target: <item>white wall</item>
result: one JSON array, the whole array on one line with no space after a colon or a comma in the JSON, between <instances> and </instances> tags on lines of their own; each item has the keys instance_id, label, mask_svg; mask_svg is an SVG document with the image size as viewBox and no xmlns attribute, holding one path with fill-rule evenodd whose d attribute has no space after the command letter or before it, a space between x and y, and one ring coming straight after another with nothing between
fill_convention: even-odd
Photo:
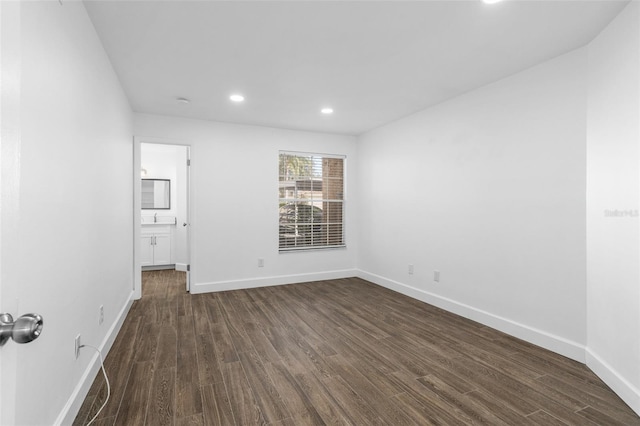
<instances>
[{"instance_id":1,"label":"white wall","mask_svg":"<svg viewBox=\"0 0 640 426\"><path fill-rule=\"evenodd\" d=\"M357 244L355 233L357 206L348 191L356 186L355 137L285 130L140 114L134 114L134 132L143 143L146 138L163 138L191 145L191 186L192 202L191 223L192 247L191 262L192 266L191 289L193 293L315 280L354 275ZM280 150L340 154L347 155L346 228L347 248L280 254L278 250L278 154ZM258 258L264 258L264 267L258 268Z\"/></svg>"},{"instance_id":2,"label":"white wall","mask_svg":"<svg viewBox=\"0 0 640 426\"><path fill-rule=\"evenodd\" d=\"M363 272L363 277L577 359L584 361L586 301L585 205L586 49L580 49L363 135L358 142L359 182L359 209L366 213L360 220L358 266ZM433 282L433 270L441 271L441 283ZM414 264L414 275L408 275L408 264Z\"/></svg>"},{"instance_id":3,"label":"white wall","mask_svg":"<svg viewBox=\"0 0 640 426\"><path fill-rule=\"evenodd\" d=\"M132 114L126 98L81 2L20 2L20 38L19 45L20 77L19 120L20 142L13 147L17 152L18 162L11 183L17 190L14 201L20 211L11 223L2 222L2 278L3 290L11 286L8 293L19 299L19 313L36 312L44 316L44 329L40 338L30 344L11 347L17 352L16 389L4 389L15 394L16 405L7 424L34 425L53 424L57 421L71 421L84 396L96 371L95 352L84 347L78 360L74 357L74 337L80 333L83 342L94 346L109 345L112 331L116 331L120 315L126 311L132 291ZM98 325L100 304L104 306L104 324Z\"/></svg>"},{"instance_id":4,"label":"white wall","mask_svg":"<svg viewBox=\"0 0 640 426\"><path fill-rule=\"evenodd\" d=\"M633 2L589 45L589 90L587 147L587 235L588 365L595 371L638 412L640 412L640 263L638 218L640 183L639 162L640 108L640 4ZM626 216L610 216L606 212L616 210Z\"/></svg>"}]
</instances>

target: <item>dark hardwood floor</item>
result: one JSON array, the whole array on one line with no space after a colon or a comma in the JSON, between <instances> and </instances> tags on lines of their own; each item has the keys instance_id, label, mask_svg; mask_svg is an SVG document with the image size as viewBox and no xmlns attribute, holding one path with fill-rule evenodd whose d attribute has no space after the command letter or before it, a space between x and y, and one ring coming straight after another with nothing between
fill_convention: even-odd
<instances>
[{"instance_id":1,"label":"dark hardwood floor","mask_svg":"<svg viewBox=\"0 0 640 426\"><path fill-rule=\"evenodd\" d=\"M640 425L640 418L584 365L434 307L356 278L190 296L184 292L184 275L174 271L144 272L142 299L135 302L104 364L113 388L109 402L94 425L256 425L319 425L323 424L446 425ZM99 373L73 425L85 424L103 403L106 393L104 380Z\"/></svg>"}]
</instances>

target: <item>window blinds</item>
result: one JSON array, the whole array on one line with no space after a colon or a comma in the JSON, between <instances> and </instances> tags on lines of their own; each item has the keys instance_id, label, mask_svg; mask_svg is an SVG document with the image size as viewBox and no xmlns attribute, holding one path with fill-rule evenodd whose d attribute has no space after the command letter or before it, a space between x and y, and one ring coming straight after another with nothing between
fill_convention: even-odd
<instances>
[{"instance_id":1,"label":"window blinds","mask_svg":"<svg viewBox=\"0 0 640 426\"><path fill-rule=\"evenodd\" d=\"M281 152L279 158L279 251L317 248L344 247L344 175L345 157L314 154Z\"/></svg>"}]
</instances>

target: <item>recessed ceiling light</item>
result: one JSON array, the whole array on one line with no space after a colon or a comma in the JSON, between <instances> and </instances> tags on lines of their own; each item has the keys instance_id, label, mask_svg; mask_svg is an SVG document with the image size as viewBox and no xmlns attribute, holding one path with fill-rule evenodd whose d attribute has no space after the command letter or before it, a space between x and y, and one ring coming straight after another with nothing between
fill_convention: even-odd
<instances>
[{"instance_id":1,"label":"recessed ceiling light","mask_svg":"<svg viewBox=\"0 0 640 426\"><path fill-rule=\"evenodd\" d=\"M500 2L503 0L481 0L484 2L482 3L489 4L495 4Z\"/></svg>"},{"instance_id":2,"label":"recessed ceiling light","mask_svg":"<svg viewBox=\"0 0 640 426\"><path fill-rule=\"evenodd\" d=\"M176 99L177 102L181 104L188 104L190 103L190 99L180 97Z\"/></svg>"},{"instance_id":3,"label":"recessed ceiling light","mask_svg":"<svg viewBox=\"0 0 640 426\"><path fill-rule=\"evenodd\" d=\"M329 107L326 107L321 109L321 113L326 115L331 114L335 111L333 109Z\"/></svg>"},{"instance_id":4,"label":"recessed ceiling light","mask_svg":"<svg viewBox=\"0 0 640 426\"><path fill-rule=\"evenodd\" d=\"M234 94L230 96L229 99L234 102L240 102L244 101L245 97L239 94Z\"/></svg>"}]
</instances>

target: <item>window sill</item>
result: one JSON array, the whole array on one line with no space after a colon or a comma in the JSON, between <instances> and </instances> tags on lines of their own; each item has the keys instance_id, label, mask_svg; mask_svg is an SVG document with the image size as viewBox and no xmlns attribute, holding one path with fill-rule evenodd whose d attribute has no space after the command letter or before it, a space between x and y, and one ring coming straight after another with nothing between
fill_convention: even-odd
<instances>
[{"instance_id":1,"label":"window sill","mask_svg":"<svg viewBox=\"0 0 640 426\"><path fill-rule=\"evenodd\" d=\"M294 253L305 252L316 251L339 250L347 248L346 243L345 245L341 245L321 247L306 247L284 248L280 248L279 251L280 254Z\"/></svg>"}]
</instances>

